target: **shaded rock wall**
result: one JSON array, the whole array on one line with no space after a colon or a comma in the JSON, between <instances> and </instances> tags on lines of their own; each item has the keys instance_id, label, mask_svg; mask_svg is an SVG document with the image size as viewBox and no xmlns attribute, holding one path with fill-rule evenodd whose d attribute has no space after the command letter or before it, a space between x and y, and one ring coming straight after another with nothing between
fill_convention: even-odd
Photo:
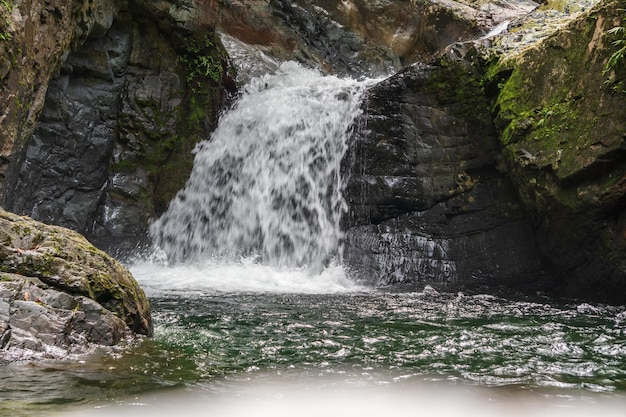
<instances>
[{"instance_id":1,"label":"shaded rock wall","mask_svg":"<svg viewBox=\"0 0 626 417\"><path fill-rule=\"evenodd\" d=\"M489 105L474 70L463 65L445 61L439 66L413 66L373 87L366 97L364 111L346 159L346 169L349 179L345 195L349 205L344 258L357 277L363 277L376 283L393 283L428 284L441 289L479 288L483 286L527 289L538 285L542 267L529 217L522 208L510 180L496 169L499 143L490 118Z\"/></svg>"},{"instance_id":2,"label":"shaded rock wall","mask_svg":"<svg viewBox=\"0 0 626 417\"><path fill-rule=\"evenodd\" d=\"M4 184L7 171L15 168L14 159L32 133L44 103L49 79L64 61L67 52L83 43L89 35L100 36L108 29L119 6L117 1L102 0L97 2L81 0L64 1L54 0L43 2L35 0L9 1L2 5L3 27L4 39L0 41L0 103L4 104L0 117L0 184ZM0 201L4 199L4 187L0 187ZM6 10L6 5L10 6L10 10Z\"/></svg>"}]
</instances>

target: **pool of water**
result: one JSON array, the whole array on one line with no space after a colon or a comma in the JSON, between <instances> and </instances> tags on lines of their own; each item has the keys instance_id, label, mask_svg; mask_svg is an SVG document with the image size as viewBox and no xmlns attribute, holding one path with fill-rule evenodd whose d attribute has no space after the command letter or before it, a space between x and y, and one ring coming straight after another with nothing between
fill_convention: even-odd
<instances>
[{"instance_id":1,"label":"pool of water","mask_svg":"<svg viewBox=\"0 0 626 417\"><path fill-rule=\"evenodd\" d=\"M170 415L184 410L185 415L288 415L316 415L344 408L368 416L388 409L399 415L414 415L417 406L433 415L502 415L503 410L525 410L523 415L578 415L601 412L605 415L626 415L626 307L574 303L561 305L545 299L505 299L487 295L444 294L428 288L420 292L398 292L363 288L332 274L313 286L303 280L302 287L279 292L251 285L253 275L269 288L277 288L267 280L286 278L278 274L267 276L255 268L238 271L246 287L237 286L236 273L222 268L209 273L223 278L232 274L230 285L208 284L211 280L204 268L205 279L194 281L192 271L183 271L189 281L178 287L170 279L182 270L164 270L160 275L150 268L142 267L134 271L152 299L156 338L112 350L98 351L88 357L69 358L65 361L17 363L4 366L0 379L0 412L18 416L65 415Z\"/></svg>"}]
</instances>

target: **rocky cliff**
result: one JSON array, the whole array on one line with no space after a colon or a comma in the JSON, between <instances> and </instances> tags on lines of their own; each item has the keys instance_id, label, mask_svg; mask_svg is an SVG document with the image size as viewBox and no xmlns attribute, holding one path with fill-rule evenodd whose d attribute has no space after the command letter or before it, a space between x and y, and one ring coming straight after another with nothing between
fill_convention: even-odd
<instances>
[{"instance_id":1,"label":"rocky cliff","mask_svg":"<svg viewBox=\"0 0 626 417\"><path fill-rule=\"evenodd\" d=\"M607 1L540 43L517 54L503 54L485 66L477 50L458 63L447 57L432 65L410 67L373 88L366 99L363 116L346 165L350 178L346 195L351 205L347 221L346 260L361 274L385 282L425 283L450 290L460 288L519 289L526 293L544 291L556 296L619 302L626 300L624 209L626 202L624 187L626 96L623 91L624 63L606 70L608 60L617 49L609 29L622 25L625 17L623 1Z\"/></svg>"},{"instance_id":2,"label":"rocky cliff","mask_svg":"<svg viewBox=\"0 0 626 417\"><path fill-rule=\"evenodd\" d=\"M525 206L534 220L537 244L547 270L558 279L556 293L571 296L586 295L621 303L626 299L626 93L624 86L626 71L623 61L607 68L608 59L621 47L613 42L623 37L623 32L613 35L611 29L624 26L626 15L624 1L605 1L598 7L521 56L500 60L489 68L490 86L494 95L494 118L502 146L503 170L510 176Z\"/></svg>"},{"instance_id":3,"label":"rocky cliff","mask_svg":"<svg viewBox=\"0 0 626 417\"><path fill-rule=\"evenodd\" d=\"M4 65L0 91L7 106L2 117L3 171L3 206L9 210L79 231L99 246L107 249L132 247L144 240L148 222L163 209L184 183L191 169L193 147L212 130L226 94L225 88L230 76L226 56L212 25L191 3L113 2L76 2L51 2L31 4L6 2L2 7L13 7L5 29L10 38L2 42Z\"/></svg>"},{"instance_id":4,"label":"rocky cliff","mask_svg":"<svg viewBox=\"0 0 626 417\"><path fill-rule=\"evenodd\" d=\"M429 284L449 289L502 287L618 302L624 301L624 123L623 63L603 71L615 47L609 30L623 23L623 1L607 0L566 27L559 19L575 7L552 1L530 14L539 5L529 1L307 1L176 1L24 2L0 1L0 98L6 105L1 118L3 204L8 209L81 231L103 248L130 248L141 242L150 219L159 214L188 177L194 144L212 131L227 91L236 87L217 29L278 59L295 59L334 73L357 75L382 74L404 68L369 91L343 167L348 177L345 260L355 273L375 282ZM490 28L507 20L506 37L483 37ZM580 0L575 6L580 12L588 2ZM545 27L557 32L548 37Z\"/></svg>"},{"instance_id":5,"label":"rocky cliff","mask_svg":"<svg viewBox=\"0 0 626 417\"><path fill-rule=\"evenodd\" d=\"M40 2L7 0L0 3L2 19L0 23L0 102L7 103L0 118L1 165L0 170L0 200L5 209L79 231L100 247L123 254L145 241L148 222L160 213L189 176L193 148L198 141L207 137L214 127L227 89L234 89L233 75L216 29L259 47L278 59L295 59L336 73L357 75L386 73L416 59L429 59L450 42L475 37L512 13L528 10L528 2L519 1L520 9L498 6L480 7L452 1L327 2L297 1L211 1L177 0L154 2L141 0L57 1Z\"/></svg>"}]
</instances>

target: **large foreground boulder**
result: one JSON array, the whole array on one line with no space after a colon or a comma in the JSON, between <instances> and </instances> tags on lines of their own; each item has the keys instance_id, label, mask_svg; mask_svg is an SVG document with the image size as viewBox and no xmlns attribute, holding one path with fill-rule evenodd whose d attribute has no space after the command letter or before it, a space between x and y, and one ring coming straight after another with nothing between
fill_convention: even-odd
<instances>
[{"instance_id":1,"label":"large foreground boulder","mask_svg":"<svg viewBox=\"0 0 626 417\"><path fill-rule=\"evenodd\" d=\"M103 252L94 247L78 233L59 227L42 224L31 219L6 212L0 210L0 360L26 359L32 357L57 357L72 353L85 352L88 347L94 345L114 345L135 334L152 336L152 327L149 302L128 270Z\"/></svg>"}]
</instances>

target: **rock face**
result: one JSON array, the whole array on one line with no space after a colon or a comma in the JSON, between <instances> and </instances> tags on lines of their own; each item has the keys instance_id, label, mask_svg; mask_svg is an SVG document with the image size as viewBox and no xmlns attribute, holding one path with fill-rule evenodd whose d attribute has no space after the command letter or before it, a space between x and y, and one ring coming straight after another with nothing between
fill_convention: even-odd
<instances>
[{"instance_id":1,"label":"rock face","mask_svg":"<svg viewBox=\"0 0 626 417\"><path fill-rule=\"evenodd\" d=\"M429 66L411 65L371 90L344 168L348 175L345 261L363 276L377 282L419 282L446 288L513 287L527 291L544 290L560 295L619 302L626 301L626 198L624 66L603 72L614 47L608 30L623 23L623 1L607 0L601 6L518 57L491 62L487 68L445 60ZM130 248L143 240L149 220L160 213L185 181L191 168L193 146L212 131L228 85L235 85L216 28L281 59L293 59L320 66L329 72L354 75L385 73L416 61L429 62L445 53L451 58L472 50L471 42L496 24L532 10L537 4L524 0L482 2L445 0L408 1L262 0L69 1L47 0L0 3L0 102L7 103L0 118L0 177L2 203L8 209L81 231L102 248Z\"/></svg>"},{"instance_id":2,"label":"rock face","mask_svg":"<svg viewBox=\"0 0 626 417\"><path fill-rule=\"evenodd\" d=\"M346 260L359 275L373 277L383 283L403 282L427 284L446 289L487 287L490 292L500 286L530 292L543 291L556 296L617 303L626 302L626 118L625 71L622 65L605 72L605 66L615 49L609 29L624 24L625 16L620 2L608 1L515 59L501 59L483 69L481 65L455 64L443 59L437 66L410 68L376 86L369 94L346 165L350 178L346 194L350 207L346 224ZM472 83L471 70L481 76Z\"/></svg>"},{"instance_id":3,"label":"rock face","mask_svg":"<svg viewBox=\"0 0 626 417\"><path fill-rule=\"evenodd\" d=\"M349 205L344 260L358 275L385 284L397 283L428 284L442 289L477 288L482 286L527 289L542 276L540 258L534 243L534 234L529 217L522 208L510 180L496 169L499 144L490 116L489 105L478 78L472 75L473 68L445 61L441 66L413 66L382 82L370 90L363 106L364 112L345 163L349 179L345 195Z\"/></svg>"},{"instance_id":4,"label":"rock face","mask_svg":"<svg viewBox=\"0 0 626 417\"><path fill-rule=\"evenodd\" d=\"M152 335L152 326L149 302L129 272L122 266L103 252L94 247L80 235L72 231L54 226L48 226L27 218L0 211L0 337L0 360L27 359L33 357L62 357L70 353L83 353L92 345L114 345L133 334Z\"/></svg>"},{"instance_id":5,"label":"rock face","mask_svg":"<svg viewBox=\"0 0 626 417\"><path fill-rule=\"evenodd\" d=\"M7 1L0 5L1 27L2 33L0 44L0 101L3 105L0 121L0 183L4 183L7 172L12 165L16 155L31 135L44 103L49 79L62 63L68 51L78 46L90 35L101 36L111 24L118 7L117 1L102 0L97 2L81 0L70 1ZM5 188L0 188L0 198L3 194Z\"/></svg>"},{"instance_id":6,"label":"rock face","mask_svg":"<svg viewBox=\"0 0 626 417\"><path fill-rule=\"evenodd\" d=\"M618 49L611 43L617 39L608 32L611 28L624 25L625 15L621 1L606 1L602 5L515 60L496 62L490 70L495 101L495 120L503 147L503 162L525 205L535 220L538 247L551 274L558 277L557 293L567 296L585 295L606 301L623 302L626 298L626 91L626 71L623 63L605 73L605 66L612 53Z\"/></svg>"},{"instance_id":7,"label":"rock face","mask_svg":"<svg viewBox=\"0 0 626 417\"><path fill-rule=\"evenodd\" d=\"M500 22L528 12L538 6L535 2L516 0L497 2L487 2L479 6L474 1L432 0L423 1L321 0L298 0L294 1L278 0L265 1L251 0L225 0L208 6L220 30L248 43L266 47L269 53L282 59L293 59L318 65L331 72L351 75L384 74L416 61L427 62L449 44L478 37Z\"/></svg>"},{"instance_id":8,"label":"rock face","mask_svg":"<svg viewBox=\"0 0 626 417\"><path fill-rule=\"evenodd\" d=\"M139 1L111 11L108 25L91 34L78 49L68 55L50 81L43 109L33 132L19 153L15 154L6 178L4 207L9 210L79 231L100 247L123 253L145 240L148 222L162 211L173 196L183 185L191 169L193 157L191 152L196 143L210 134L225 95L221 83L227 72L225 53L212 29L197 22L197 16L164 15L159 22L151 14L157 12ZM180 22L172 17L185 18Z\"/></svg>"},{"instance_id":9,"label":"rock face","mask_svg":"<svg viewBox=\"0 0 626 417\"><path fill-rule=\"evenodd\" d=\"M296 59L321 66L332 72L355 75L386 72L418 57L427 58L452 41L474 37L503 17L457 2L375 2L360 0L353 2L321 1L210 1L178 0L154 2L140 0L87 2L76 0L69 2L3 2L1 30L8 35L0 43L0 101L8 103L0 119L1 165L0 169L1 203L5 209L79 231L100 247L122 255L147 240L146 231L149 221L160 214L188 177L191 168L195 143L208 136L214 127L231 76L225 53L214 31L215 26L282 59Z\"/></svg>"}]
</instances>

